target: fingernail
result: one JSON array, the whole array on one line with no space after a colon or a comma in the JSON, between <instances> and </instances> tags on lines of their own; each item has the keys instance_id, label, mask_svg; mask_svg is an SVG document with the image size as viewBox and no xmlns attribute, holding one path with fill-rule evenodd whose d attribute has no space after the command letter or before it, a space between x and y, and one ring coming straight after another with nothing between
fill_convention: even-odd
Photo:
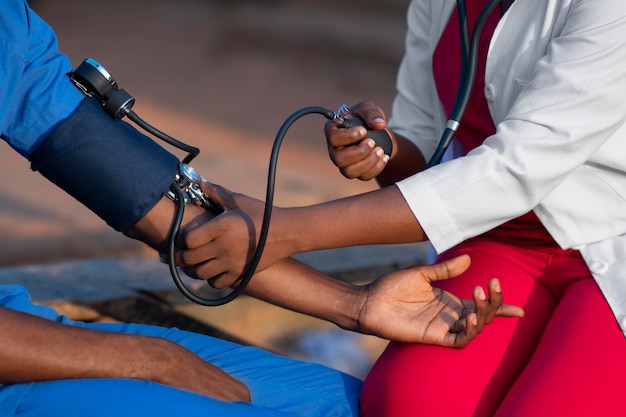
<instances>
[{"instance_id":1,"label":"fingernail","mask_svg":"<svg viewBox=\"0 0 626 417\"><path fill-rule=\"evenodd\" d=\"M377 148L375 152L377 156L381 158L385 155L383 150L381 148Z\"/></svg>"},{"instance_id":2,"label":"fingernail","mask_svg":"<svg viewBox=\"0 0 626 417\"><path fill-rule=\"evenodd\" d=\"M471 321L472 325L477 326L477 318L474 314L471 318Z\"/></svg>"},{"instance_id":3,"label":"fingernail","mask_svg":"<svg viewBox=\"0 0 626 417\"><path fill-rule=\"evenodd\" d=\"M479 294L478 295L480 300L486 300L486 296L484 291L481 287L479 290Z\"/></svg>"},{"instance_id":4,"label":"fingernail","mask_svg":"<svg viewBox=\"0 0 626 417\"><path fill-rule=\"evenodd\" d=\"M368 147L373 148L377 145L376 144L374 140L370 139L368 139L366 143Z\"/></svg>"},{"instance_id":5,"label":"fingernail","mask_svg":"<svg viewBox=\"0 0 626 417\"><path fill-rule=\"evenodd\" d=\"M388 162L390 158L388 154L387 156L386 153L383 158L383 160L386 164Z\"/></svg>"},{"instance_id":6,"label":"fingernail","mask_svg":"<svg viewBox=\"0 0 626 417\"><path fill-rule=\"evenodd\" d=\"M385 121L386 120L380 117L377 117L373 119L373 122L376 123L384 123Z\"/></svg>"},{"instance_id":7,"label":"fingernail","mask_svg":"<svg viewBox=\"0 0 626 417\"><path fill-rule=\"evenodd\" d=\"M494 290L499 293L501 293L502 289L501 291L501 286L499 281L497 281L494 286Z\"/></svg>"}]
</instances>

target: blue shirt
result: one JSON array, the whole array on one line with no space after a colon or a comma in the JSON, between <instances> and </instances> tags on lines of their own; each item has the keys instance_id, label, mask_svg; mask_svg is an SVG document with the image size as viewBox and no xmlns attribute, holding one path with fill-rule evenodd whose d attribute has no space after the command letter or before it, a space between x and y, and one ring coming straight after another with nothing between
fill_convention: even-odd
<instances>
[{"instance_id":1,"label":"blue shirt","mask_svg":"<svg viewBox=\"0 0 626 417\"><path fill-rule=\"evenodd\" d=\"M56 37L51 27L32 11L24 0L4 0L0 15L0 137L21 154L27 158L55 127L74 112L84 97L65 75L73 70L68 58L59 52Z\"/></svg>"},{"instance_id":2,"label":"blue shirt","mask_svg":"<svg viewBox=\"0 0 626 417\"><path fill-rule=\"evenodd\" d=\"M102 111L102 106L94 99L85 99L81 91L73 85L68 75L73 69L68 58L58 50L57 38L52 28L31 10L25 0L5 0L0 8L0 135L12 148L31 161L31 168L37 171L81 202L118 231L126 230L142 218L163 196L175 176L178 159L123 121L114 120Z\"/></svg>"}]
</instances>

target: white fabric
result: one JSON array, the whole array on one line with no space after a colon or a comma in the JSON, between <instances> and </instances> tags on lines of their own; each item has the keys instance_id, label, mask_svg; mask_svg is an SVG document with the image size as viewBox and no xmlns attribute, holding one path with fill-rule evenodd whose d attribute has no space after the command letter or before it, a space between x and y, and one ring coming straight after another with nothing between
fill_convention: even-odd
<instances>
[{"instance_id":1,"label":"white fabric","mask_svg":"<svg viewBox=\"0 0 626 417\"><path fill-rule=\"evenodd\" d=\"M476 236L532 209L562 248L579 248L622 327L626 331L626 282L622 272L626 269L626 109L626 2L622 0L519 0L514 3L500 21L490 45L485 78L485 94L498 132L467 155L401 181L398 186L438 252L443 251L471 237ZM432 53L455 5L455 0L414 0L409 8L407 50L398 75L398 92L392 111L391 128L415 142L427 158L433 153L446 122L446 116L436 94L431 65Z\"/></svg>"}]
</instances>

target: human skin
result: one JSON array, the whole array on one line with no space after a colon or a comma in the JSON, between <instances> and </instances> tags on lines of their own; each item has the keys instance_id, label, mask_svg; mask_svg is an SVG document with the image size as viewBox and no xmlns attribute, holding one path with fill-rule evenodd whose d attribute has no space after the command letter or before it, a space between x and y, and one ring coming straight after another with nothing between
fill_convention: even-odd
<instances>
[{"instance_id":1,"label":"human skin","mask_svg":"<svg viewBox=\"0 0 626 417\"><path fill-rule=\"evenodd\" d=\"M387 156L366 137L366 130L362 127L345 129L328 122L325 127L330 157L346 178L376 179L382 188L367 193L305 207L273 207L271 225L258 269L261 270L280 260L301 252L359 245L420 242L429 239L394 182L425 169L426 162L419 149L404 137L388 130L396 150L391 158ZM225 213L212 221L201 224L183 234L182 250L177 253L177 264L187 267L187 274L202 279L214 279L217 285L230 285L246 268L258 237L265 207L262 202L209 183L203 183L203 190L212 198L222 203L227 209ZM374 102L365 101L354 106L352 111L372 129L386 129L385 115Z\"/></svg>"},{"instance_id":2,"label":"human skin","mask_svg":"<svg viewBox=\"0 0 626 417\"><path fill-rule=\"evenodd\" d=\"M462 347L471 341L494 316L510 317L524 315L521 308L502 304L502 295L498 280L488 282L488 299L481 287L475 289L471 300L464 300L433 288L430 283L436 280L453 278L469 267L470 259L465 257L439 265L423 266L392 272L367 285L358 286L335 279L290 258L283 259L257 272L246 287L247 294L282 307L329 321L345 329L378 336L392 340L431 343L452 347ZM142 219L128 235L150 243L153 247L163 249L166 235L157 225L169 224L171 213L171 201L163 200L146 218ZM205 225L213 223L212 216L196 206L187 206L187 224L182 234L202 231ZM238 276L232 279L214 279L209 282L215 287L222 288L238 285ZM194 269L185 269L191 276ZM440 325L430 326L435 321ZM444 315L447 319L440 321Z\"/></svg>"},{"instance_id":3,"label":"human skin","mask_svg":"<svg viewBox=\"0 0 626 417\"><path fill-rule=\"evenodd\" d=\"M248 294L283 307L331 321L342 328L400 341L417 341L459 348L465 346L496 316L522 316L521 308L503 305L501 289L498 280L489 280L487 294L478 286L472 294L472 301L461 299L431 286L431 282L456 276L469 266L470 258L462 257L435 266L417 267L391 273L366 286L358 286L333 279L292 259L285 259L255 275L247 288ZM0 332L6 336L0 342L0 382L9 383L82 378L127 378L149 380L227 401L250 401L249 391L244 384L190 351L166 339L102 331L67 325L0 307ZM165 248L174 205L165 197L142 220L124 233L157 249ZM212 216L195 206L189 206L183 223L189 228L208 221Z\"/></svg>"},{"instance_id":4,"label":"human skin","mask_svg":"<svg viewBox=\"0 0 626 417\"><path fill-rule=\"evenodd\" d=\"M170 386L229 401L251 401L247 386L183 347L161 338L102 331L67 325L0 307L0 331L4 336L0 342L0 383L16 383L64 379L91 378L124 378L156 381Z\"/></svg>"}]
</instances>

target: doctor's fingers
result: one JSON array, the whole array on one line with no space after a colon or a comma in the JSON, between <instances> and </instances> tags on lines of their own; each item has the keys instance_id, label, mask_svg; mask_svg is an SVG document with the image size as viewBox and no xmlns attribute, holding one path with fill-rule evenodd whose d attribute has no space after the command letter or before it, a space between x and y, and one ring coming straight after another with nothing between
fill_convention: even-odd
<instances>
[{"instance_id":1,"label":"doctor's fingers","mask_svg":"<svg viewBox=\"0 0 626 417\"><path fill-rule=\"evenodd\" d=\"M200 247L191 249L177 249L174 254L175 258L174 260L176 265L182 267L189 267L198 265L217 258L223 255L223 251L215 245L207 244Z\"/></svg>"},{"instance_id":2,"label":"doctor's fingers","mask_svg":"<svg viewBox=\"0 0 626 417\"><path fill-rule=\"evenodd\" d=\"M367 138L356 144L357 145L346 146L339 148L333 148L329 147L328 152L333 163L340 168L344 168L348 166L353 165L360 161L366 159L371 155L372 151L376 147L376 143L371 138Z\"/></svg>"},{"instance_id":3,"label":"doctor's fingers","mask_svg":"<svg viewBox=\"0 0 626 417\"><path fill-rule=\"evenodd\" d=\"M220 289L226 288L237 282L242 274L241 272L235 272L229 269L227 263L223 263L219 258L216 258L191 266L180 268L184 273L190 277L195 279L207 281L212 287Z\"/></svg>"},{"instance_id":4,"label":"doctor's fingers","mask_svg":"<svg viewBox=\"0 0 626 417\"><path fill-rule=\"evenodd\" d=\"M355 105L351 108L354 115L362 119L369 128L377 130L378 129L384 129L386 126L386 117L384 112L381 107L372 101L366 100Z\"/></svg>"},{"instance_id":5,"label":"doctor's fingers","mask_svg":"<svg viewBox=\"0 0 626 417\"><path fill-rule=\"evenodd\" d=\"M247 261L250 257L250 250L236 248L235 250L226 250L218 245L208 244L201 247L193 249L183 249L175 252L175 259L176 265L190 269L188 275L200 279L209 279L224 273L234 273L240 275L244 269Z\"/></svg>"},{"instance_id":6,"label":"doctor's fingers","mask_svg":"<svg viewBox=\"0 0 626 417\"><path fill-rule=\"evenodd\" d=\"M200 220L193 220L180 231L177 237L176 247L182 249L196 249L206 245L221 245L225 250L230 248L226 245L234 245L234 242L240 242L247 247L254 239L254 233L255 227L251 219L246 216L245 213L238 211L227 211L222 214L208 221Z\"/></svg>"},{"instance_id":7,"label":"doctor's fingers","mask_svg":"<svg viewBox=\"0 0 626 417\"><path fill-rule=\"evenodd\" d=\"M336 125L331 122L326 122L324 130L326 136L328 145L333 148L338 148L358 144L366 136L367 131L363 126L359 126L348 128L337 127Z\"/></svg>"},{"instance_id":8,"label":"doctor's fingers","mask_svg":"<svg viewBox=\"0 0 626 417\"><path fill-rule=\"evenodd\" d=\"M329 146L328 151L331 159L337 167L342 168L352 165L367 158L376 147L376 143L370 138L366 138L353 145L334 148Z\"/></svg>"},{"instance_id":9,"label":"doctor's fingers","mask_svg":"<svg viewBox=\"0 0 626 417\"><path fill-rule=\"evenodd\" d=\"M380 147L371 147L368 145L368 152L363 156L361 152L351 152L353 147L346 148L341 151L346 153L341 156L341 164L335 164L339 167L341 174L350 179L358 178L362 180L369 180L375 177L381 173L385 167L389 159Z\"/></svg>"},{"instance_id":10,"label":"doctor's fingers","mask_svg":"<svg viewBox=\"0 0 626 417\"><path fill-rule=\"evenodd\" d=\"M376 148L380 150L380 154L378 154L378 158L375 164L368 170L362 174L357 177L363 181L368 181L373 179L377 177L384 169L389 159L382 151L382 149Z\"/></svg>"}]
</instances>

